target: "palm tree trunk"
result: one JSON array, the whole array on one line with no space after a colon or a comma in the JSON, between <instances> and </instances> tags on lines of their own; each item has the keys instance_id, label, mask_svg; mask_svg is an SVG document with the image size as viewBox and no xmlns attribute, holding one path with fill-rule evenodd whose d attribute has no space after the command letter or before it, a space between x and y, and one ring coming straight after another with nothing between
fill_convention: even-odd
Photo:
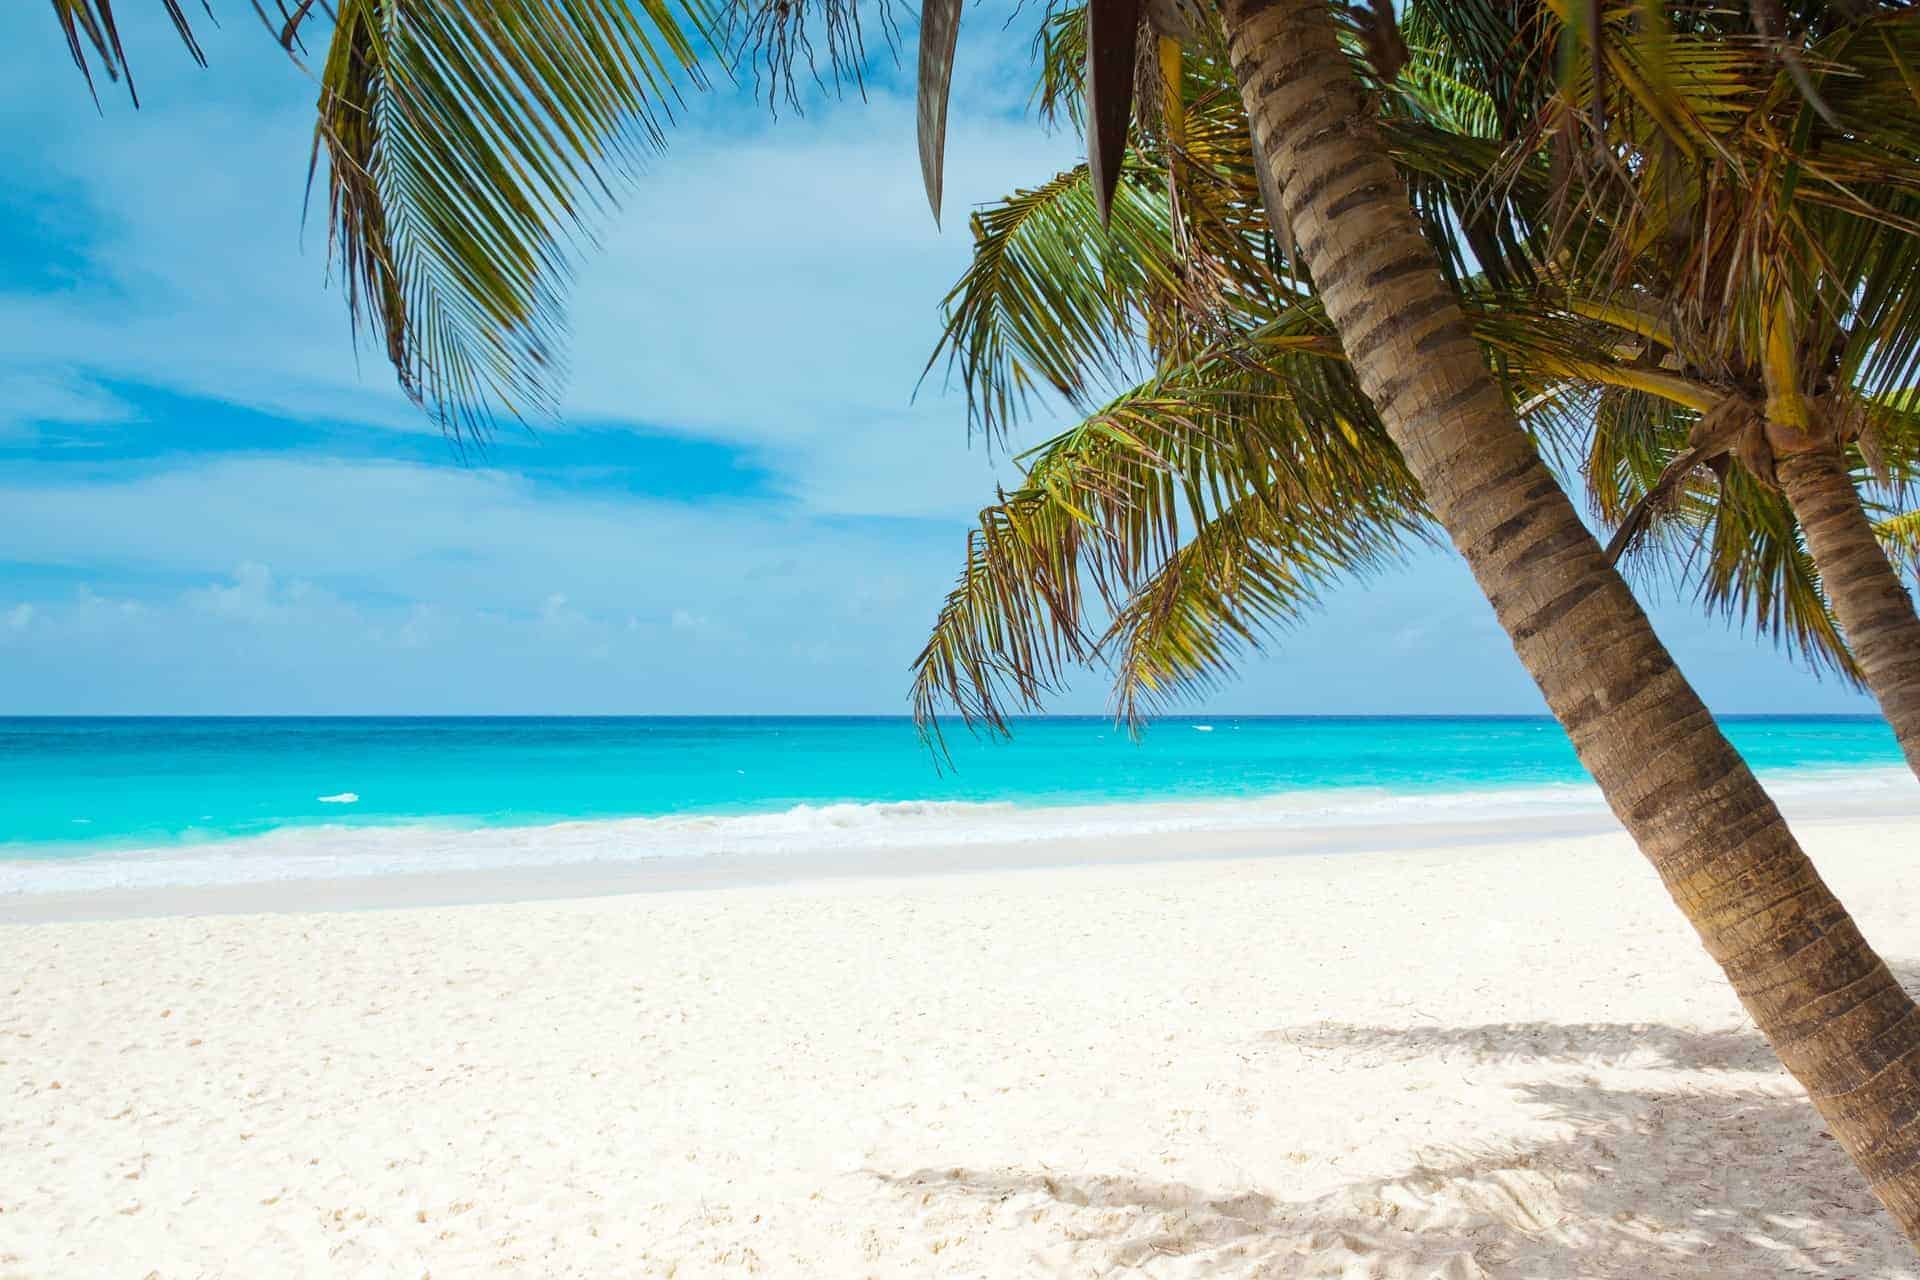
<instances>
[{"instance_id":1,"label":"palm tree trunk","mask_svg":"<svg viewBox=\"0 0 1920 1280\"><path fill-rule=\"evenodd\" d=\"M1778 480L1803 531L1822 584L1866 682L1880 704L1912 769L1920 775L1920 613L1874 534L1837 445L1778 456L1775 469Z\"/></svg>"},{"instance_id":2,"label":"palm tree trunk","mask_svg":"<svg viewBox=\"0 0 1920 1280\"><path fill-rule=\"evenodd\" d=\"M1269 210L1277 235L1297 245L1363 386L1585 765L1771 1043L1910 1238L1920 1244L1920 1011L1868 944L1795 841L1779 813L1673 662L1636 602L1518 426L1411 211L1407 191L1389 160L1368 101L1337 39L1327 0L1223 0L1231 55L1258 147L1271 164L1282 208Z\"/></svg>"}]
</instances>

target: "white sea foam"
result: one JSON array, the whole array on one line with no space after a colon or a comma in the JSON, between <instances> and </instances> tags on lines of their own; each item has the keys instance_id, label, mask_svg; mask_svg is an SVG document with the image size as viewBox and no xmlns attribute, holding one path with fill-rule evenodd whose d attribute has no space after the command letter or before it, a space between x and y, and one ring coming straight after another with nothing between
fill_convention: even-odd
<instances>
[{"instance_id":1,"label":"white sea foam","mask_svg":"<svg viewBox=\"0 0 1920 1280\"><path fill-rule=\"evenodd\" d=\"M717 855L773 855L872 850L914 850L1177 833L1405 826L1606 816L1598 790L1590 784L1553 783L1492 789L1413 793L1361 788L1306 790L1260 797L1049 806L933 801L800 805L778 813L573 821L537 826L472 828L433 824L289 828L259 836L56 859L0 860L0 893L64 892L609 863ZM1770 791L1793 811L1826 816L1920 808L1906 769L1784 772L1766 778Z\"/></svg>"},{"instance_id":2,"label":"white sea foam","mask_svg":"<svg viewBox=\"0 0 1920 1280\"><path fill-rule=\"evenodd\" d=\"M353 792L344 792L336 794L317 797L318 803L339 804L353 804L359 802L359 796Z\"/></svg>"}]
</instances>

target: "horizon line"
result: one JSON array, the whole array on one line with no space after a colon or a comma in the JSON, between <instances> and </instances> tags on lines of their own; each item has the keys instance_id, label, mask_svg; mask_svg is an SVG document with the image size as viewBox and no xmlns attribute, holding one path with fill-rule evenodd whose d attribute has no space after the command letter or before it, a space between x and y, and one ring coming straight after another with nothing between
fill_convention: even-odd
<instances>
[{"instance_id":1,"label":"horizon line","mask_svg":"<svg viewBox=\"0 0 1920 1280\"><path fill-rule=\"evenodd\" d=\"M911 713L823 712L477 712L251 712L229 713L173 712L0 712L0 721L105 720L618 720L626 721L747 720L880 720L914 723ZM1146 724L1214 720L1525 720L1558 723L1550 712L1213 712L1167 713L1146 717ZM1881 720L1878 712L1742 711L1713 712L1714 719L1810 719ZM1009 723L1053 720L1115 722L1119 718L1107 713L1030 712L1006 716ZM972 728L955 716L941 719L960 728Z\"/></svg>"}]
</instances>

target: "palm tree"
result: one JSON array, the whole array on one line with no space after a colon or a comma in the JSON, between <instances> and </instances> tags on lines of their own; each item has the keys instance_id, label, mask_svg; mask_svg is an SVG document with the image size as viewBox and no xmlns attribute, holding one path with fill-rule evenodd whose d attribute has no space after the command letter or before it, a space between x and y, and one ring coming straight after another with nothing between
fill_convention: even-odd
<instances>
[{"instance_id":1,"label":"palm tree","mask_svg":"<svg viewBox=\"0 0 1920 1280\"><path fill-rule=\"evenodd\" d=\"M1865 684L1873 691L1914 769L1920 774L1920 614L1877 538L1852 473L1912 425L1891 401L1920 363L1920 321L1908 287L1920 263L1920 107L1911 70L1920 35L1910 13L1861 22L1835 6L1811 6L1783 64L1765 45L1783 38L1757 5L1766 42L1739 44L1724 12L1683 13L1693 30L1617 27L1598 45L1587 74L1546 92L1554 52L1537 39L1507 59L1507 98L1529 102L1533 138L1551 140L1581 173L1559 211L1562 226L1604 227L1593 291L1570 302L1638 343L1646 363L1682 371L1715 391L1715 402L1694 418L1688 447L1675 453L1669 487L1698 466L1736 467L1765 490L1779 492L1797 523Z\"/></svg>"},{"instance_id":2,"label":"palm tree","mask_svg":"<svg viewBox=\"0 0 1920 1280\"><path fill-rule=\"evenodd\" d=\"M1730 980L1742 1002L1910 1238L1920 1241L1920 1013L1809 862L1770 800L1675 666L1631 594L1516 421L1425 238L1326 5L1316 0L1225 0L1223 16L1256 147L1273 165L1279 202L1270 212L1276 234L1298 248L1362 386L1585 765Z\"/></svg>"},{"instance_id":3,"label":"palm tree","mask_svg":"<svg viewBox=\"0 0 1920 1280\"><path fill-rule=\"evenodd\" d=\"M1486 177L1500 125L1491 95L1430 30L1413 28L1416 56L1396 82L1379 86L1389 147L1411 183L1435 248L1450 254L1464 227L1487 271L1468 279L1454 263L1469 315L1536 439L1566 462L1582 464L1597 514L1620 527L1609 557L1651 527L1674 555L1655 563L1692 580L1708 607L1740 616L1853 683L1860 679L1790 509L1774 485L1689 438L1751 402L1735 370L1759 364L1734 353L1703 368L1646 336L1667 332L1656 314L1619 291L1581 280L1578 257L1564 248L1549 262L1545 224L1553 194L1546 162L1514 167L1497 210L1486 207ZM1142 110L1114 199L1112 226L1100 228L1085 165L978 214L976 262L950 296L944 348L989 431L1019 414L1021 389L1039 382L1091 413L1098 384L1121 384L1146 355L1168 371L1202 346L1256 364L1246 331L1272 318L1274 298L1293 296L1264 260L1265 224L1238 99L1222 100L1232 74L1203 48L1187 55L1180 83L1155 96L1180 116ZM1890 517L1920 453L1920 419L1902 404L1860 394L1850 409L1862 437L1849 451L1854 476L1878 516ZM1039 95L1054 116L1078 109L1076 65L1085 58L1078 11L1058 10L1048 25ZM942 614L926 658L960 658L984 636L963 593ZM994 548L1020 545L983 528L970 548L970 573L978 578ZM924 662L916 694L925 707L957 690ZM1124 710L1134 707L1139 669L1120 663L1115 687ZM984 513L996 524L1039 510L1030 496ZM946 674L999 671L988 664L951 661ZM1822 138L1812 136L1800 162L1820 167ZM1898 349L1902 335L1892 327L1872 340ZM1898 227L1892 248L1908 250L1917 240ZM1849 181L1849 217L1867 189ZM1917 168L1895 155L1878 172ZM1787 167L1748 160L1761 177Z\"/></svg>"},{"instance_id":4,"label":"palm tree","mask_svg":"<svg viewBox=\"0 0 1920 1280\"><path fill-rule=\"evenodd\" d=\"M1222 0L1225 47L1251 125L1273 237L1312 284L1357 379L1439 523L1461 553L1586 767L1781 1057L1909 1236L1920 1243L1920 1013L1820 879L1773 805L1672 661L1649 622L1518 423L1421 224L1331 11L1323 0ZM1130 112L1112 106L1131 84L1141 6L1134 0L1094 0L1088 16L1090 165L1103 212L1121 176L1120 141Z\"/></svg>"},{"instance_id":5,"label":"palm tree","mask_svg":"<svg viewBox=\"0 0 1920 1280\"><path fill-rule=\"evenodd\" d=\"M1325 0L1221 0L1224 37L1262 167L1266 215L1291 264L1306 273L1357 382L1441 526L1462 553L1587 767L1761 1027L1908 1234L1920 1239L1920 1014L1814 871L1764 792L1713 722L1521 429L1426 238ZM602 199L607 168L654 137L678 85L697 79L698 15L684 22L658 0L636 11L615 0L501 0L457 7L442 0L299 0L274 34L294 54L316 6L336 22L322 68L316 150L326 153L332 241L354 311L383 342L406 390L455 433L483 429L492 403L516 415L549 405L558 291L566 275L566 238ZM1104 217L1121 167L1143 0L1094 0L1088 20L1094 197ZM108 0L54 0L76 62L88 69L87 49L111 73L125 64ZM782 65L811 6L790 1L749 8L746 29ZM944 85L959 0L930 0L937 20L922 22L929 84ZM1153 0L1156 30L1175 37L1197 17L1190 6ZM854 5L821 0L837 65ZM1376 2L1368 35L1390 54L1386 4ZM177 0L161 0L191 49L197 48ZM922 110L929 128L945 120L944 92ZM936 144L928 184L938 200ZM1253 511L1249 530L1276 522Z\"/></svg>"}]
</instances>

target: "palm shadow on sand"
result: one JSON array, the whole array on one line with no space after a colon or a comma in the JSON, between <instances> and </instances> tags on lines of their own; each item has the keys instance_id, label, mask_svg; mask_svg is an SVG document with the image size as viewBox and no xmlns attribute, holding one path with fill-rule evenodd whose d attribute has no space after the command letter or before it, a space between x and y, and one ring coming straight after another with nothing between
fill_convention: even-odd
<instances>
[{"instance_id":1,"label":"palm shadow on sand","mask_svg":"<svg viewBox=\"0 0 1920 1280\"><path fill-rule=\"evenodd\" d=\"M1428 1150L1414 1166L1390 1178L1357 1182L1315 1199L1285 1203L1253 1189L1016 1169L930 1169L878 1177L930 1218L951 1216L968 1230L1045 1227L1048 1244L1036 1246L1034 1274L1419 1278L1525 1277L1552 1280L1665 1277L1920 1277L1912 1253L1757 1032L1701 1032L1659 1025L1529 1023L1402 1029L1325 1023L1267 1033L1303 1048L1372 1059L1457 1054L1471 1062L1539 1063L1553 1079L1516 1082L1518 1094L1567 1134L1542 1143ZM1725 1073L1709 1087L1676 1075L1673 1087L1606 1087L1568 1065L1595 1064Z\"/></svg>"}]
</instances>

